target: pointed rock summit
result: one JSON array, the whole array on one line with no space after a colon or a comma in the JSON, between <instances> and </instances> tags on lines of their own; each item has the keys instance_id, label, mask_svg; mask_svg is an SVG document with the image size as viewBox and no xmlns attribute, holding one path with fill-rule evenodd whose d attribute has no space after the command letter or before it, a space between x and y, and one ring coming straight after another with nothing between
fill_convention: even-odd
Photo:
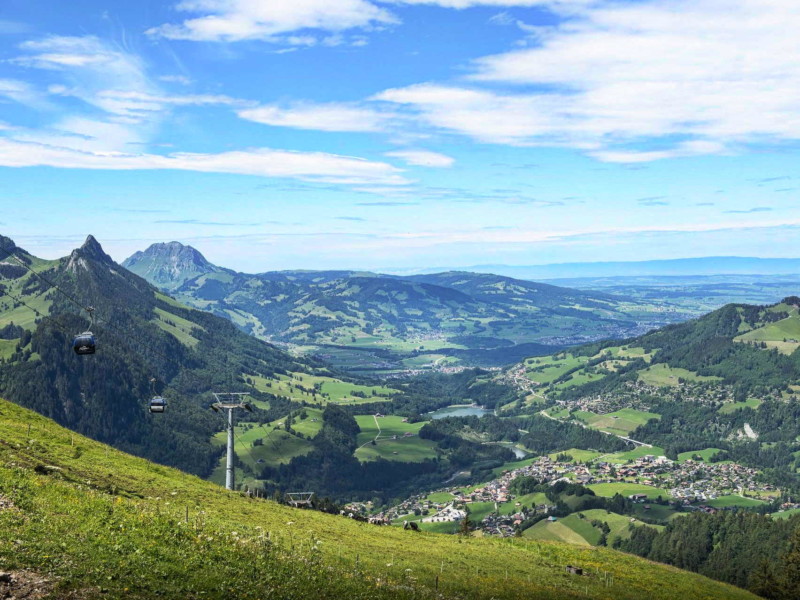
<instances>
[{"instance_id":1,"label":"pointed rock summit","mask_svg":"<svg viewBox=\"0 0 800 600\"><path fill-rule=\"evenodd\" d=\"M129 270L164 289L175 289L188 280L203 274L218 272L224 270L209 262L200 252L191 246L185 245L179 242L173 242L153 244L144 251L138 251L122 263Z\"/></svg>"},{"instance_id":2,"label":"pointed rock summit","mask_svg":"<svg viewBox=\"0 0 800 600\"><path fill-rule=\"evenodd\" d=\"M82 246L72 251L68 259L66 268L71 271L75 271L79 268L87 269L89 262L101 263L110 266L116 265L113 259L105 253L102 247L93 235L88 235L86 240Z\"/></svg>"}]
</instances>

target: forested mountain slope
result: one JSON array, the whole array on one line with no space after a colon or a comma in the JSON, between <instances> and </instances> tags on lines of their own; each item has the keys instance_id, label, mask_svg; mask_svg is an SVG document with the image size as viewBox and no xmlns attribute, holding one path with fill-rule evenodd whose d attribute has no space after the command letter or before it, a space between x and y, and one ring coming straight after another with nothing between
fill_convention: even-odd
<instances>
[{"instance_id":1,"label":"forested mountain slope","mask_svg":"<svg viewBox=\"0 0 800 600\"><path fill-rule=\"evenodd\" d=\"M245 373L268 377L289 371L312 372L314 367L238 330L227 320L180 305L110 259L91 235L83 246L58 261L42 261L15 247L7 237L0 240L3 250L0 267L0 393L75 430L125 450L199 475L209 474L220 451L210 443L211 435L222 427L219 417L208 410L212 391L251 391L255 397L270 401L271 410L278 413L288 402L246 386L241 375ZM73 336L90 326L82 307L94 307L97 354L78 357L71 348ZM161 394L169 401L166 415L149 415L146 402L155 394ZM19 265L22 260L34 273Z\"/></svg>"}]
</instances>

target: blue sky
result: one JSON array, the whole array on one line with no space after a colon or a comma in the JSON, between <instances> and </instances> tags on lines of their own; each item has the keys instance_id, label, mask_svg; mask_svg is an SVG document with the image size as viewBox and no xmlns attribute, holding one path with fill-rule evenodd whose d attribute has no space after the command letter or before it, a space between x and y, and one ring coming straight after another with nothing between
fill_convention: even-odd
<instances>
[{"instance_id":1,"label":"blue sky","mask_svg":"<svg viewBox=\"0 0 800 600\"><path fill-rule=\"evenodd\" d=\"M800 223L798 144L800 135L800 7L795 0L596 1L586 0L142 0L135 3L89 0L3 0L0 11L0 231L39 256L61 257L92 232L118 261L153 242L177 240L194 245L215 263L245 271L297 268L411 269L505 263L515 265L608 260L636 260L714 255L793 256Z\"/></svg>"}]
</instances>

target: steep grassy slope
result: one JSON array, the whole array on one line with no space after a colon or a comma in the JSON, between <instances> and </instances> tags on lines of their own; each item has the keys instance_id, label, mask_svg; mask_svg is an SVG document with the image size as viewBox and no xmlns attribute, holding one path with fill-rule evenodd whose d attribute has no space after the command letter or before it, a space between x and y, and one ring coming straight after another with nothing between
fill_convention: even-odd
<instances>
[{"instance_id":1,"label":"steep grassy slope","mask_svg":"<svg viewBox=\"0 0 800 600\"><path fill-rule=\"evenodd\" d=\"M268 501L232 494L199 479L127 455L73 433L36 414L0 400L0 569L31 569L57 581L56 598L78 589L80 598L487 598L746 599L752 594L708 579L610 550L523 540L465 539L357 523L341 517L288 508ZM566 564L581 566L587 574L581 577L564 572Z\"/></svg>"}]
</instances>

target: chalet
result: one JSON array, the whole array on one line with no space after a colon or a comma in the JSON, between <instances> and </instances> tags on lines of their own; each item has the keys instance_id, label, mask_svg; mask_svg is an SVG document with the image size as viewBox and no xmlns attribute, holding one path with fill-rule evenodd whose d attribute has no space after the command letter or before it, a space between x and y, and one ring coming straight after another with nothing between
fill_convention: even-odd
<instances>
[{"instance_id":1,"label":"chalet","mask_svg":"<svg viewBox=\"0 0 800 600\"><path fill-rule=\"evenodd\" d=\"M628 496L629 499L634 502L643 502L648 499L648 495L646 494L633 494Z\"/></svg>"}]
</instances>

